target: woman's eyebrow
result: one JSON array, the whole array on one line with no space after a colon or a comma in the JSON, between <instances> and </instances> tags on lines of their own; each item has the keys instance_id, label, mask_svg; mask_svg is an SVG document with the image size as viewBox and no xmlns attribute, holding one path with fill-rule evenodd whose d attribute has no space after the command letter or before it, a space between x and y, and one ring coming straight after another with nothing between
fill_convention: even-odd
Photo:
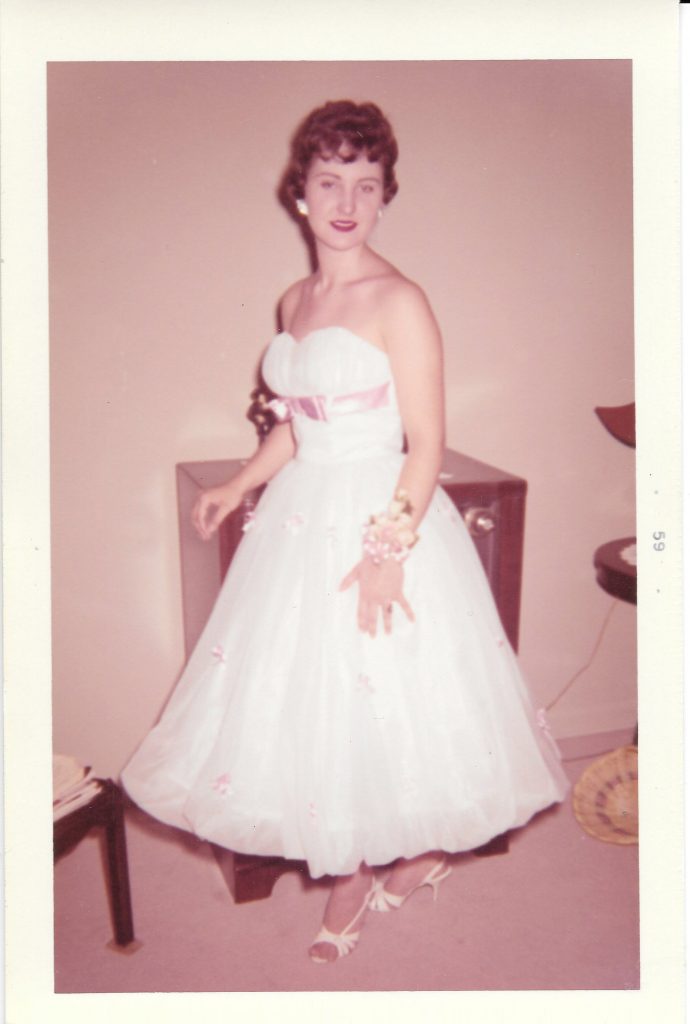
<instances>
[{"instance_id":1,"label":"woman's eyebrow","mask_svg":"<svg viewBox=\"0 0 690 1024\"><path fill-rule=\"evenodd\" d=\"M316 172L314 177L332 177L340 179L342 176L336 172L326 171ZM372 175L368 175L356 179L359 181L370 181L380 183L382 178Z\"/></svg>"}]
</instances>

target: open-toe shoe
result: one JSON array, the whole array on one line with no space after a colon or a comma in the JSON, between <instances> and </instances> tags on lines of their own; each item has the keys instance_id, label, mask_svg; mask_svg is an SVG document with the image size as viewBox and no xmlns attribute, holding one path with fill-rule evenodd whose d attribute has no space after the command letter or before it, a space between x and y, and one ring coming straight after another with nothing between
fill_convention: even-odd
<instances>
[{"instance_id":1,"label":"open-toe shoe","mask_svg":"<svg viewBox=\"0 0 690 1024\"><path fill-rule=\"evenodd\" d=\"M432 866L432 867L420 882L403 895L398 895L388 892L385 888L383 883L375 883L369 903L369 909L381 912L386 912L392 909L399 909L414 891L427 885L432 888L434 902L437 898L439 884L453 871L444 858Z\"/></svg>"},{"instance_id":2,"label":"open-toe shoe","mask_svg":"<svg viewBox=\"0 0 690 1024\"><path fill-rule=\"evenodd\" d=\"M312 943L312 947L320 943L329 943L337 949L337 956L331 960L310 952L311 959L316 963L329 963L347 955L354 949L359 939L360 933L358 925L369 906L374 894L376 883L372 883L371 887L367 893L361 906L357 913L350 923L340 933L334 933L323 926Z\"/></svg>"}]
</instances>

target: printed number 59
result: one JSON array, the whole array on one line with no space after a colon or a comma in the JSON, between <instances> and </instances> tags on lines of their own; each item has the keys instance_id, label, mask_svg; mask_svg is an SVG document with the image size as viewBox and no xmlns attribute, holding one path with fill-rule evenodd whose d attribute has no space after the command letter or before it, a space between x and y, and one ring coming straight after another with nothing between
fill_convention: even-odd
<instances>
[{"instance_id":1,"label":"printed number 59","mask_svg":"<svg viewBox=\"0 0 690 1024\"><path fill-rule=\"evenodd\" d=\"M653 538L654 542L653 546L656 551L663 551L665 548L664 537L665 539L665 531L655 531L653 534Z\"/></svg>"}]
</instances>

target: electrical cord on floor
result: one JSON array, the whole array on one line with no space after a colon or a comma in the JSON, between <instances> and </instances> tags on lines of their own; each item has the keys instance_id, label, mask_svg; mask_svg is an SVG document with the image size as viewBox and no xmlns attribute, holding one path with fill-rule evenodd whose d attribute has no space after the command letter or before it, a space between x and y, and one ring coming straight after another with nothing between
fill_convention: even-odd
<instances>
[{"instance_id":1,"label":"electrical cord on floor","mask_svg":"<svg viewBox=\"0 0 690 1024\"><path fill-rule=\"evenodd\" d=\"M545 707L546 712L551 710L556 703L560 700L573 684L591 665L600 646L605 632L612 615L619 601L615 598L611 603L603 622L593 649L588 660L570 679L563 688Z\"/></svg>"}]
</instances>

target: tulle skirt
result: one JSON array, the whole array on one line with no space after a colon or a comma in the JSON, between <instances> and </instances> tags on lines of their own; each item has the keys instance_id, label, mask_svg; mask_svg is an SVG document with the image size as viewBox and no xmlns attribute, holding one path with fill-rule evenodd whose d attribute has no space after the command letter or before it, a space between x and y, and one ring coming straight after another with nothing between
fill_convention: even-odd
<instances>
[{"instance_id":1,"label":"tulle skirt","mask_svg":"<svg viewBox=\"0 0 690 1024\"><path fill-rule=\"evenodd\" d=\"M564 796L567 786L555 746L532 704L498 615L481 563L461 517L444 491L437 489L420 529L420 540L405 564L405 592L416 616L412 623L396 605L392 633L371 638L356 628L357 587L341 592L339 583L361 558L361 525L372 512L386 508L397 481L403 456L396 454L328 465L292 460L267 487L234 558L209 621L159 721L124 770L122 780L133 799L154 816L235 851L306 860L311 876L351 874L362 861L374 866L439 848L451 853L476 848Z\"/></svg>"}]
</instances>

